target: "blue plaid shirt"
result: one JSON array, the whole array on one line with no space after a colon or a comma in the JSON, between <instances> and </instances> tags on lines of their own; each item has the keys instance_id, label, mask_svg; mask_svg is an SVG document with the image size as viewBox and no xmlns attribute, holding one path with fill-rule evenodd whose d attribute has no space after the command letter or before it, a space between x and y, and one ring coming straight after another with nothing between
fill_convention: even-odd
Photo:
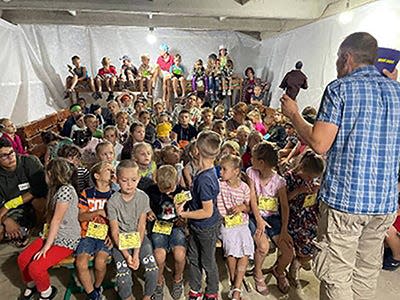
<instances>
[{"instance_id":1,"label":"blue plaid shirt","mask_svg":"<svg viewBox=\"0 0 400 300\"><path fill-rule=\"evenodd\" d=\"M332 82L326 87L316 121L331 123L339 127L336 139L328 153L327 166L318 198L334 209L354 214L387 214L395 212L398 206L397 175L399 170L400 152L400 83L382 76L374 66L365 66L357 69L350 74Z\"/></svg>"}]
</instances>

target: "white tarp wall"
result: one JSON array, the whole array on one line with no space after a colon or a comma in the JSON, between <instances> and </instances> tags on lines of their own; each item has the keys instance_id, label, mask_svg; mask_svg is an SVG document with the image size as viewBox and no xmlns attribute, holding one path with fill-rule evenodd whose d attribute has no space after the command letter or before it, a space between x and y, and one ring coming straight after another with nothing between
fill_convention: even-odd
<instances>
[{"instance_id":1,"label":"white tarp wall","mask_svg":"<svg viewBox=\"0 0 400 300\"><path fill-rule=\"evenodd\" d=\"M381 0L353 10L353 20L347 24L342 24L339 20L339 16L334 16L263 41L260 56L259 65L264 67L263 73L272 81L272 99L271 106L278 108L282 90L278 87L286 72L294 68L296 61L302 60L304 64L303 70L309 79L309 87L307 91L302 90L297 98L300 107L302 108L308 105L312 105L318 108L325 87L328 83L336 78L336 65L337 51L340 44L346 36L354 32L363 31L371 33L378 41L378 46L400 49L400 0Z\"/></svg>"},{"instance_id":2,"label":"white tarp wall","mask_svg":"<svg viewBox=\"0 0 400 300\"><path fill-rule=\"evenodd\" d=\"M16 124L36 119L68 104L62 100L62 95L65 78L68 74L66 64L71 63L70 58L77 53L81 58L82 64L87 66L91 75L95 75L101 66L101 58L108 55L119 70L121 63L118 59L125 54L131 56L136 66L140 63L140 54L149 53L151 57L151 63L155 63L158 53L158 48L161 43L167 43L170 47L172 53L181 53L183 60L183 64L190 72L196 59L202 58L205 65L210 52L217 53L219 44L227 46L229 53L235 64L235 70L240 73L247 65L256 65L261 43L252 38L241 33L213 31L189 31L165 29L159 29L155 31L158 41L152 46L146 40L146 35L150 31L146 28L106 26L32 25L25 25L15 26L0 19L0 42L2 46L0 52L0 63L2 71L0 75L0 84L2 85L1 102L6 104L0 106L0 117L11 117Z\"/></svg>"}]
</instances>

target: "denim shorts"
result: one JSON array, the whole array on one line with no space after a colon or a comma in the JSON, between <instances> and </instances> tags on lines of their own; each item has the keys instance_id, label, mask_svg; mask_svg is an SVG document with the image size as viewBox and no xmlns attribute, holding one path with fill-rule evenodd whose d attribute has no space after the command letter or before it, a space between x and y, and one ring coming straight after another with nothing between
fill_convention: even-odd
<instances>
[{"instance_id":1,"label":"denim shorts","mask_svg":"<svg viewBox=\"0 0 400 300\"><path fill-rule=\"evenodd\" d=\"M271 227L270 229L267 225L265 228L265 234L269 237L271 238L280 234L281 230L281 219L280 215L272 215L267 217L263 217L263 218ZM254 236L255 232L256 232L257 224L255 219L253 215L250 215L249 222L249 226L252 236Z\"/></svg>"},{"instance_id":2,"label":"denim shorts","mask_svg":"<svg viewBox=\"0 0 400 300\"><path fill-rule=\"evenodd\" d=\"M101 251L108 253L106 254L111 254L111 249L110 249L105 245L105 241L104 240L96 239L88 237L81 238L81 239L79 243L75 252L75 256L85 253L86 254L90 254L88 255L93 256L96 254Z\"/></svg>"},{"instance_id":3,"label":"denim shorts","mask_svg":"<svg viewBox=\"0 0 400 300\"><path fill-rule=\"evenodd\" d=\"M167 252L171 251L174 247L179 246L186 247L187 244L185 232L183 227L173 227L172 231L170 235L161 234L157 233L150 233L150 238L152 242L153 246L154 249L161 248L167 250Z\"/></svg>"}]
</instances>

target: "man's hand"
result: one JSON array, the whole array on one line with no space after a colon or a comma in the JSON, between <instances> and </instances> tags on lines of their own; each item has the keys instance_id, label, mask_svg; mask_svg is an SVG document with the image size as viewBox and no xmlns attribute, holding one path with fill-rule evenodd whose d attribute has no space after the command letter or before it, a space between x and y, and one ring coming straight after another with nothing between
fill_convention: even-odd
<instances>
[{"instance_id":1,"label":"man's hand","mask_svg":"<svg viewBox=\"0 0 400 300\"><path fill-rule=\"evenodd\" d=\"M383 71L382 71L384 75L393 80L397 80L398 76L398 70L395 68L393 72L389 72L387 69L383 69Z\"/></svg>"},{"instance_id":2,"label":"man's hand","mask_svg":"<svg viewBox=\"0 0 400 300\"><path fill-rule=\"evenodd\" d=\"M295 114L298 113L298 106L296 102L287 95L285 94L283 94L280 100L281 104L282 113L289 118L292 119Z\"/></svg>"}]
</instances>

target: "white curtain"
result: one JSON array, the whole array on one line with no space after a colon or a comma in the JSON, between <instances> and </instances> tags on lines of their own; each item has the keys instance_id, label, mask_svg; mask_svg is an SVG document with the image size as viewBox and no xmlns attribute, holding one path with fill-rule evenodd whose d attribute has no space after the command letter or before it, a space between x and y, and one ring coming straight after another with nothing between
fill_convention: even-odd
<instances>
[{"instance_id":1,"label":"white curtain","mask_svg":"<svg viewBox=\"0 0 400 300\"><path fill-rule=\"evenodd\" d=\"M340 44L346 36L354 32L363 31L371 33L378 41L378 46L400 49L400 0L381 0L353 10L353 18L351 22L343 25L339 20L339 16L334 16L263 41L259 61L259 65L263 72L272 82L272 107L278 107L282 91L278 87L285 74L292 69L298 60L302 60L304 64L303 70L309 79L309 87L307 91L302 90L297 98L299 104L301 108L311 104L318 108L325 87L328 83L336 78L336 65L337 51Z\"/></svg>"}]
</instances>

